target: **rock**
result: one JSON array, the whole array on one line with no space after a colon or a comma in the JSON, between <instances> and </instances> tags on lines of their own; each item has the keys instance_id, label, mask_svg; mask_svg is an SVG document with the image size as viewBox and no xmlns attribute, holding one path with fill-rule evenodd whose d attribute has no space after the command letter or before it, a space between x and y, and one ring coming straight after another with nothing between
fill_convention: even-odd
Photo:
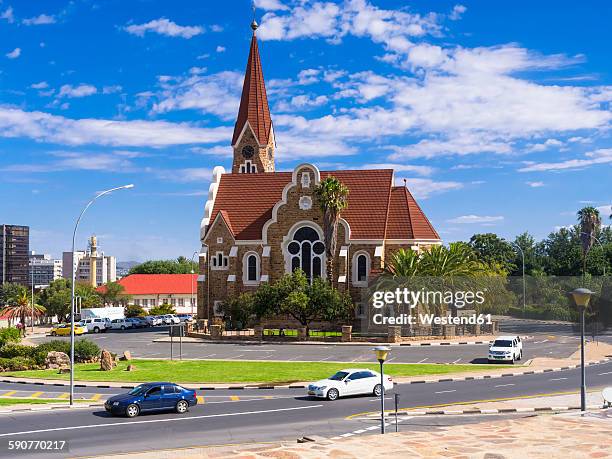
<instances>
[{"instance_id":1,"label":"rock","mask_svg":"<svg viewBox=\"0 0 612 459\"><path fill-rule=\"evenodd\" d=\"M115 360L113 356L108 350L104 349L101 351L100 362L100 369L103 371L109 371L113 369L116 365Z\"/></svg>"},{"instance_id":2,"label":"rock","mask_svg":"<svg viewBox=\"0 0 612 459\"><path fill-rule=\"evenodd\" d=\"M126 351L128 350L124 351L123 356L119 359L123 361L128 361L132 360L131 354L130 351Z\"/></svg>"},{"instance_id":3,"label":"rock","mask_svg":"<svg viewBox=\"0 0 612 459\"><path fill-rule=\"evenodd\" d=\"M58 374L61 374L70 373L70 367L63 367L59 369Z\"/></svg>"},{"instance_id":4,"label":"rock","mask_svg":"<svg viewBox=\"0 0 612 459\"><path fill-rule=\"evenodd\" d=\"M126 369L126 371L133 371L135 370L135 366L131 364L129 364Z\"/></svg>"},{"instance_id":5,"label":"rock","mask_svg":"<svg viewBox=\"0 0 612 459\"><path fill-rule=\"evenodd\" d=\"M45 359L45 367L48 369L58 369L63 367L70 366L70 357L65 353L57 351L49 351Z\"/></svg>"}]
</instances>

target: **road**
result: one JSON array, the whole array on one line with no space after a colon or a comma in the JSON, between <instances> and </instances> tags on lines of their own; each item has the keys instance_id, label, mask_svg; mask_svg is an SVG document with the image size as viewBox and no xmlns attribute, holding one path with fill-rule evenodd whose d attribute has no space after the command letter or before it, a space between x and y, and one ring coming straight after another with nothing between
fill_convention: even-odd
<instances>
[{"instance_id":1,"label":"road","mask_svg":"<svg viewBox=\"0 0 612 459\"><path fill-rule=\"evenodd\" d=\"M252 389L237 391L219 390L198 393L205 401L183 416L172 413L143 415L133 420L110 417L104 410L87 408L41 412L25 412L0 415L0 454L4 457L11 456L6 449L8 439L67 440L71 451L58 452L55 456L60 457L206 445L295 439L307 435L338 436L364 426L376 425L376 420L361 417L346 419L352 415L379 410L379 400L370 396L354 397L331 402L305 397L302 390L273 390ZM555 372L490 379L405 385L398 385L394 390L400 394L400 408L420 407L452 403L464 403L495 399L573 391L579 387L580 377L579 369ZM587 379L590 390L612 384L612 362L587 367ZM427 425L430 421L413 418L405 429L414 429ZM19 385L20 390L41 390L41 385ZM111 389L95 390L110 395L119 391ZM15 388L16 384L2 384L1 389ZM49 386L49 390L64 391L63 387ZM76 393L86 393L92 389L78 388ZM470 422L469 418L461 418L458 422ZM14 457L28 457L23 452Z\"/></svg>"}]
</instances>

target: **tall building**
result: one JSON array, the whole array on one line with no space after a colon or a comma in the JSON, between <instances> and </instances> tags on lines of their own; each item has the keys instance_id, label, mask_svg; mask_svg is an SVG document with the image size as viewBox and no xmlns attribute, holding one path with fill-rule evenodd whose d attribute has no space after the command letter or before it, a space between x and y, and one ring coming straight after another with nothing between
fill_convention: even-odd
<instances>
[{"instance_id":1,"label":"tall building","mask_svg":"<svg viewBox=\"0 0 612 459\"><path fill-rule=\"evenodd\" d=\"M326 277L326 249L323 228L324 217L315 190L320 181L334 176L349 189L348 206L341 214L337 237L337 248L333 254L334 279L329 279L339 290L348 291L354 300L356 319L362 315L361 294L371 280L381 272L385 260L400 248L418 252L430 246L442 244L440 237L406 186L396 186L393 169L323 171L313 164L304 163L287 172L276 172L274 162L276 144L256 35L257 23L251 25L253 31L239 109L231 143L234 152L230 174L222 166L215 166L201 225L200 237L202 244L200 263L198 317L207 318L222 314L221 308L224 301L243 292L253 292L261 283L275 282L285 274L301 269L310 281L317 277Z\"/></svg>"},{"instance_id":2,"label":"tall building","mask_svg":"<svg viewBox=\"0 0 612 459\"><path fill-rule=\"evenodd\" d=\"M29 257L29 283L31 286L32 280L36 288L43 288L49 285L53 281L62 277L62 260L53 259L50 254L37 254L33 251L31 251Z\"/></svg>"},{"instance_id":3,"label":"tall building","mask_svg":"<svg viewBox=\"0 0 612 459\"><path fill-rule=\"evenodd\" d=\"M29 278L28 272L29 268L28 254L29 252L29 226L10 225L2 224L0 227L0 281L3 285L5 282L16 283L27 285Z\"/></svg>"},{"instance_id":4,"label":"tall building","mask_svg":"<svg viewBox=\"0 0 612 459\"><path fill-rule=\"evenodd\" d=\"M83 283L87 283L95 287L111 282L116 281L116 258L113 256L108 256L98 249L96 236L90 236L88 249L84 251L75 251L74 256L74 265L76 272L76 282ZM67 279L71 279L73 262L72 257L72 252L63 252L63 259L62 276Z\"/></svg>"}]
</instances>

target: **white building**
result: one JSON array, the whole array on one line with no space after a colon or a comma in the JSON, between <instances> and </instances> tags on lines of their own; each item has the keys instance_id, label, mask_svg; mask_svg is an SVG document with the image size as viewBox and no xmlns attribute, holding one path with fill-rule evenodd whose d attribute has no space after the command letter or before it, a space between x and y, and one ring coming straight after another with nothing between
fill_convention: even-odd
<instances>
[{"instance_id":1,"label":"white building","mask_svg":"<svg viewBox=\"0 0 612 459\"><path fill-rule=\"evenodd\" d=\"M96 287L107 283L116 281L116 258L112 256L106 256L103 251L98 251L97 244L97 238L93 235L90 239L88 250L84 251L75 251L74 256L74 266L76 270L76 281L89 284ZM67 279L71 279L72 275L72 252L63 252L63 265L62 276Z\"/></svg>"},{"instance_id":2,"label":"white building","mask_svg":"<svg viewBox=\"0 0 612 459\"><path fill-rule=\"evenodd\" d=\"M29 283L31 286L32 280L36 288L45 288L53 281L62 277L62 260L53 259L50 254L37 254L32 250L29 255Z\"/></svg>"}]
</instances>

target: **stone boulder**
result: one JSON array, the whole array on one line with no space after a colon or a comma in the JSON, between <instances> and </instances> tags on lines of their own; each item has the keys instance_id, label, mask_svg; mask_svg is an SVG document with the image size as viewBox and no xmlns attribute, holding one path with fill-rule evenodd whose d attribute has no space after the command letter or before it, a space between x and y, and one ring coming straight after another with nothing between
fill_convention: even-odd
<instances>
[{"instance_id":1,"label":"stone boulder","mask_svg":"<svg viewBox=\"0 0 612 459\"><path fill-rule=\"evenodd\" d=\"M103 371L109 371L113 369L116 365L115 358L108 350L104 349L101 351L100 360L100 369Z\"/></svg>"},{"instance_id":2,"label":"stone boulder","mask_svg":"<svg viewBox=\"0 0 612 459\"><path fill-rule=\"evenodd\" d=\"M65 353L57 351L49 351L45 359L45 367L48 369L59 369L67 367L70 367L70 357Z\"/></svg>"},{"instance_id":3,"label":"stone boulder","mask_svg":"<svg viewBox=\"0 0 612 459\"><path fill-rule=\"evenodd\" d=\"M126 371L133 371L135 370L135 366L133 364L129 364L126 369Z\"/></svg>"},{"instance_id":4,"label":"stone boulder","mask_svg":"<svg viewBox=\"0 0 612 459\"><path fill-rule=\"evenodd\" d=\"M125 352L124 350L123 356L119 359L123 361L128 361L132 360L131 352L127 350Z\"/></svg>"}]
</instances>

